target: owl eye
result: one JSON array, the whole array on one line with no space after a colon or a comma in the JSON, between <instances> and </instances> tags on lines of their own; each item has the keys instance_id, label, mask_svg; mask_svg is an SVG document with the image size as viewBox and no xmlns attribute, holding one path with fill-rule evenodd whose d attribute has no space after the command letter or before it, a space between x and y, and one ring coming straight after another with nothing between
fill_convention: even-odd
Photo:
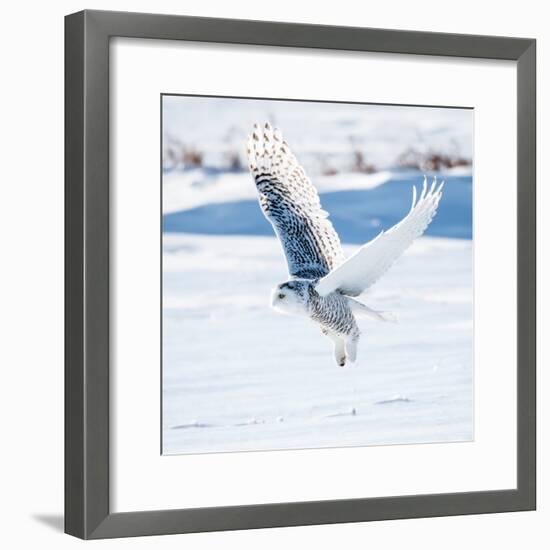
<instances>
[{"instance_id":1,"label":"owl eye","mask_svg":"<svg viewBox=\"0 0 550 550\"><path fill-rule=\"evenodd\" d=\"M279 293L278 297L280 298L278 299L283 299L285 298L285 294L283 293Z\"/></svg>"}]
</instances>

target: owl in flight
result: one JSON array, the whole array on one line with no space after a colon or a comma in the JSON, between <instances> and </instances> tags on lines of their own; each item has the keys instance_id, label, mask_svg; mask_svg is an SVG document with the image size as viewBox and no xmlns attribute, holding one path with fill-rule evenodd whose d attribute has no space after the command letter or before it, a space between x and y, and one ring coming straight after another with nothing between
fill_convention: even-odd
<instances>
[{"instance_id":1,"label":"owl in flight","mask_svg":"<svg viewBox=\"0 0 550 550\"><path fill-rule=\"evenodd\" d=\"M435 179L429 189L425 178L419 199L414 186L412 204L408 214L397 224L365 244L348 259L344 259L339 238L326 212L322 209L317 191L285 141L280 131L266 123L263 128L255 125L247 144L249 167L255 181L261 207L265 216L272 225L281 244L288 264L289 280L276 286L271 294L272 306L279 312L307 316L319 325L323 334L333 342L335 362L342 367L347 361L355 362L360 334L356 318L362 316L382 321L391 320L391 315L374 310L355 299L378 280L417 237L421 236L435 215L442 193L443 182L437 187Z\"/></svg>"}]
</instances>

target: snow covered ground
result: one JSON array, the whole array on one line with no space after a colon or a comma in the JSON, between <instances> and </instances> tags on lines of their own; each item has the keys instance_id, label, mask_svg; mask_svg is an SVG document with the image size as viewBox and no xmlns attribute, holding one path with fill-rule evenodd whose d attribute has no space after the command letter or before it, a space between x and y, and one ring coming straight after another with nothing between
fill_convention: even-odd
<instances>
[{"instance_id":1,"label":"snow covered ground","mask_svg":"<svg viewBox=\"0 0 550 550\"><path fill-rule=\"evenodd\" d=\"M163 450L165 454L456 441L470 440L473 436L472 307L472 248L470 240L425 237L419 240L362 299L372 307L397 313L400 322L394 324L360 320L363 335L357 364L339 369L333 362L331 344L308 319L277 314L269 306L270 288L286 279L286 268L279 245L275 237L206 235L165 233L163 257ZM345 246L346 255L356 247Z\"/></svg>"},{"instance_id":2,"label":"snow covered ground","mask_svg":"<svg viewBox=\"0 0 550 550\"><path fill-rule=\"evenodd\" d=\"M333 168L340 172L345 171L354 150L361 150L367 161L382 169L393 166L398 156L409 148L424 152L433 151L450 154L457 154L472 158L473 109L410 107L395 105L355 104L336 104L321 102L283 101L165 95L163 99L163 123L164 145L181 142L203 153L203 164L207 166L221 166L229 152L237 152L246 167L245 148L246 138L254 123L268 121L282 130L293 151L310 176L318 176L325 168Z\"/></svg>"},{"instance_id":3,"label":"snow covered ground","mask_svg":"<svg viewBox=\"0 0 550 550\"><path fill-rule=\"evenodd\" d=\"M210 169L198 168L188 170L167 172L163 176L163 210L164 214L172 213L213 204L220 204L245 200L251 200L257 202L257 193L254 185L250 185L251 181L250 174L244 171L230 172ZM371 189L390 180L393 175L388 170L367 175L358 173L342 174L335 176L316 176L315 185L318 192L323 193L334 191Z\"/></svg>"}]
</instances>

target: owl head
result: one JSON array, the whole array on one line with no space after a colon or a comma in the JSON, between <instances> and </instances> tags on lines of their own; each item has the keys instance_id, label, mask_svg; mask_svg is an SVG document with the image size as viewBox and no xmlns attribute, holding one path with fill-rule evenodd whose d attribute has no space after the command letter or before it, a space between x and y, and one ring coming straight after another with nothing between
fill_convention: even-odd
<instances>
[{"instance_id":1,"label":"owl head","mask_svg":"<svg viewBox=\"0 0 550 550\"><path fill-rule=\"evenodd\" d=\"M273 289L271 299L272 307L280 312L290 314L307 314L311 282L297 279L288 281L278 285Z\"/></svg>"}]
</instances>

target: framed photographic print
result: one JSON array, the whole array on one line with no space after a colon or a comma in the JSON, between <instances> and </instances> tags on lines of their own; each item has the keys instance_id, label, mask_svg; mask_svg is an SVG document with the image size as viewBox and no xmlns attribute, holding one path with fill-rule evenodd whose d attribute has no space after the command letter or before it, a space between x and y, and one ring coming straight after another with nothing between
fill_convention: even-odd
<instances>
[{"instance_id":1,"label":"framed photographic print","mask_svg":"<svg viewBox=\"0 0 550 550\"><path fill-rule=\"evenodd\" d=\"M66 532L85 539L526 510L535 509L535 40L112 12L84 11L66 17Z\"/></svg>"}]
</instances>

